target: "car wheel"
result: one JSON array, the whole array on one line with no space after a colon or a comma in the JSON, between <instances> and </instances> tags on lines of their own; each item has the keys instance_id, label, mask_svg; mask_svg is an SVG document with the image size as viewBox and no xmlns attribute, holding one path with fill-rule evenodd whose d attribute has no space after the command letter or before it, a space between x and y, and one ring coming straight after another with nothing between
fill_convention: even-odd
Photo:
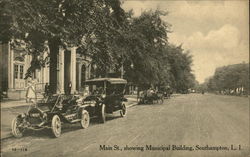
<instances>
[{"instance_id":1,"label":"car wheel","mask_svg":"<svg viewBox=\"0 0 250 157\"><path fill-rule=\"evenodd\" d=\"M89 114L87 110L82 110L81 119L80 124L81 122L81 126L84 130L85 129L89 126L90 119Z\"/></svg>"},{"instance_id":2,"label":"car wheel","mask_svg":"<svg viewBox=\"0 0 250 157\"><path fill-rule=\"evenodd\" d=\"M106 119L105 114L105 108L106 108L105 104L103 104L101 105L100 116L99 114L100 121L101 123L105 123Z\"/></svg>"},{"instance_id":3,"label":"car wheel","mask_svg":"<svg viewBox=\"0 0 250 157\"><path fill-rule=\"evenodd\" d=\"M120 113L121 117L125 117L127 113L127 109L125 104L122 104L122 110L121 108Z\"/></svg>"},{"instance_id":4,"label":"car wheel","mask_svg":"<svg viewBox=\"0 0 250 157\"><path fill-rule=\"evenodd\" d=\"M19 138L23 136L24 129L19 127L20 123L21 123L21 119L17 117L13 119L12 124L12 133L15 137Z\"/></svg>"},{"instance_id":5,"label":"car wheel","mask_svg":"<svg viewBox=\"0 0 250 157\"><path fill-rule=\"evenodd\" d=\"M54 115L52 119L51 128L52 126L52 132L54 136L55 137L59 137L61 134L61 121L58 115Z\"/></svg>"}]
</instances>

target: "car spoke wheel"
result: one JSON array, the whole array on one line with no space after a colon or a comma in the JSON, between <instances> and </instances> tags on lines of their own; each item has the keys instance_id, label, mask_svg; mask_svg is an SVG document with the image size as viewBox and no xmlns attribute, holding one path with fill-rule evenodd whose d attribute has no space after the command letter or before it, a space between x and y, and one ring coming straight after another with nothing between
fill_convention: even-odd
<instances>
[{"instance_id":1,"label":"car spoke wheel","mask_svg":"<svg viewBox=\"0 0 250 157\"><path fill-rule=\"evenodd\" d=\"M54 115L52 119L51 128L52 126L52 132L55 137L59 137L61 134L61 121L58 115Z\"/></svg>"},{"instance_id":2,"label":"car spoke wheel","mask_svg":"<svg viewBox=\"0 0 250 157\"><path fill-rule=\"evenodd\" d=\"M19 138L23 136L24 129L20 127L19 126L21 122L21 119L17 117L13 119L12 124L12 133L15 137Z\"/></svg>"},{"instance_id":3,"label":"car spoke wheel","mask_svg":"<svg viewBox=\"0 0 250 157\"><path fill-rule=\"evenodd\" d=\"M83 129L86 129L89 125L90 119L88 111L84 110L82 110L81 121L81 125Z\"/></svg>"},{"instance_id":4,"label":"car spoke wheel","mask_svg":"<svg viewBox=\"0 0 250 157\"><path fill-rule=\"evenodd\" d=\"M121 117L125 117L127 113L127 109L125 104L122 104L122 108L120 112Z\"/></svg>"},{"instance_id":5,"label":"car spoke wheel","mask_svg":"<svg viewBox=\"0 0 250 157\"><path fill-rule=\"evenodd\" d=\"M100 117L99 115L100 121L101 123L105 123L106 119L105 115L105 111L106 107L105 104L102 104L101 106Z\"/></svg>"}]
</instances>

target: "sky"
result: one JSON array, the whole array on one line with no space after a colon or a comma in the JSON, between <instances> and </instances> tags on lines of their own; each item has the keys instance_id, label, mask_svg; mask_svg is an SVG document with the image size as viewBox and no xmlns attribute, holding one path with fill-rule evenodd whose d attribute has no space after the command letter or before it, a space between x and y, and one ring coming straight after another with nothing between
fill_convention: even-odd
<instances>
[{"instance_id":1,"label":"sky","mask_svg":"<svg viewBox=\"0 0 250 157\"><path fill-rule=\"evenodd\" d=\"M144 10L154 10L159 9L170 13L166 16L161 17L163 20L172 25L171 28L172 33L169 34L169 42L178 45L182 44L184 50L189 50L193 58L192 70L196 77L196 80L203 84L206 78L213 76L216 68L226 65L232 64L243 63L249 63L249 0L200 0L202 1L194 0L179 0L175 1L171 0L153 0L155 1L144 0L138 1L128 0L123 2L122 6L124 10L128 11L133 9L134 15L139 17Z\"/></svg>"}]
</instances>

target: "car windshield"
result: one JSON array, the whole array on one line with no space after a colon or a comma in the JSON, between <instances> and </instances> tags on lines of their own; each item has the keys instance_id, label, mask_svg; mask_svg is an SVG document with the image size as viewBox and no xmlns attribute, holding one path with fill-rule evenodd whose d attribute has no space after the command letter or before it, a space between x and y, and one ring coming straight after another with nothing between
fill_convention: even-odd
<instances>
[{"instance_id":1,"label":"car windshield","mask_svg":"<svg viewBox=\"0 0 250 157\"><path fill-rule=\"evenodd\" d=\"M91 95L98 95L105 94L104 83L105 82L100 81L98 82L91 83L85 84L89 86L89 91Z\"/></svg>"},{"instance_id":2,"label":"car windshield","mask_svg":"<svg viewBox=\"0 0 250 157\"><path fill-rule=\"evenodd\" d=\"M56 96L49 96L46 102L47 103L56 103L58 96L59 95L54 95Z\"/></svg>"},{"instance_id":3,"label":"car windshield","mask_svg":"<svg viewBox=\"0 0 250 157\"><path fill-rule=\"evenodd\" d=\"M89 86L89 91L91 95L98 95L105 94L109 95L114 94L123 94L124 89L125 85L126 84L112 84L108 82L100 81L96 81L98 82L93 82L85 84ZM106 89L105 87L106 84Z\"/></svg>"},{"instance_id":4,"label":"car windshield","mask_svg":"<svg viewBox=\"0 0 250 157\"><path fill-rule=\"evenodd\" d=\"M113 94L118 95L123 94L124 88L125 85L123 84L108 84L107 87L107 95L112 95Z\"/></svg>"}]
</instances>

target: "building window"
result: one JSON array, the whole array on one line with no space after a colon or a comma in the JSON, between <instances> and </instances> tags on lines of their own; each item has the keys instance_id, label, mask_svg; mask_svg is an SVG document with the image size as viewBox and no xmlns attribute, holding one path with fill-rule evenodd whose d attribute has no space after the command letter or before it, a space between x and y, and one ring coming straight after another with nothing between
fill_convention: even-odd
<instances>
[{"instance_id":1,"label":"building window","mask_svg":"<svg viewBox=\"0 0 250 157\"><path fill-rule=\"evenodd\" d=\"M14 64L14 78L17 79L24 79L24 65L16 64Z\"/></svg>"},{"instance_id":2,"label":"building window","mask_svg":"<svg viewBox=\"0 0 250 157\"><path fill-rule=\"evenodd\" d=\"M18 79L18 65L15 64L14 67L14 78L17 79Z\"/></svg>"},{"instance_id":3,"label":"building window","mask_svg":"<svg viewBox=\"0 0 250 157\"><path fill-rule=\"evenodd\" d=\"M23 79L23 65L20 65L20 79Z\"/></svg>"}]
</instances>

